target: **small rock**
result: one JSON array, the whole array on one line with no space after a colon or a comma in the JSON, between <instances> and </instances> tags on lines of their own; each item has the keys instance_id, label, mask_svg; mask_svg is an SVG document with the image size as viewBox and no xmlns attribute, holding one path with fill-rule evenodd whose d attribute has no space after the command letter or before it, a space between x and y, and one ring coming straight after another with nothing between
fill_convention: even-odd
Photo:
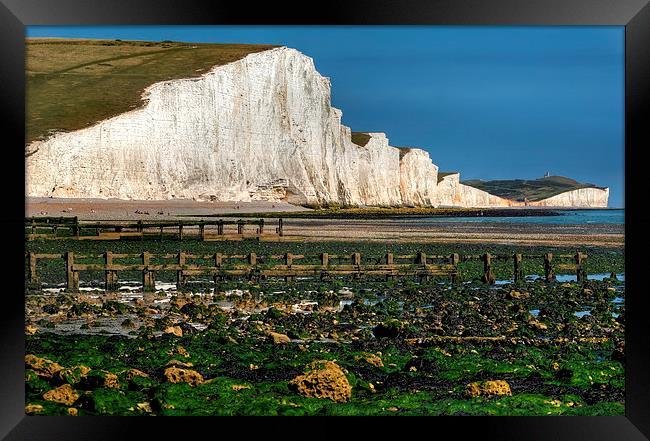
<instances>
[{"instance_id":1,"label":"small rock","mask_svg":"<svg viewBox=\"0 0 650 441\"><path fill-rule=\"evenodd\" d=\"M512 394L509 384L503 380L495 380L493 381L474 382L467 385L465 391L465 395L469 397L486 396L502 396L506 395L511 396Z\"/></svg>"},{"instance_id":2,"label":"small rock","mask_svg":"<svg viewBox=\"0 0 650 441\"><path fill-rule=\"evenodd\" d=\"M360 355L361 356L356 356L354 357L356 361L363 359L368 363L376 367L384 367L384 365L382 359L378 356L374 354L365 352Z\"/></svg>"},{"instance_id":3,"label":"small rock","mask_svg":"<svg viewBox=\"0 0 650 441\"><path fill-rule=\"evenodd\" d=\"M270 331L268 332L269 338L273 343L277 345L290 343L290 339L287 335Z\"/></svg>"},{"instance_id":4,"label":"small rock","mask_svg":"<svg viewBox=\"0 0 650 441\"><path fill-rule=\"evenodd\" d=\"M250 386L246 385L232 385L231 388L232 390L237 391L241 390L250 389Z\"/></svg>"},{"instance_id":5,"label":"small rock","mask_svg":"<svg viewBox=\"0 0 650 441\"><path fill-rule=\"evenodd\" d=\"M126 371L125 372L125 377L127 381L131 381L133 378L138 377L143 377L148 379L149 375L137 369L131 368Z\"/></svg>"},{"instance_id":6,"label":"small rock","mask_svg":"<svg viewBox=\"0 0 650 441\"><path fill-rule=\"evenodd\" d=\"M176 336L181 337L183 336L183 331L180 326L169 326L164 329L164 333L172 334Z\"/></svg>"},{"instance_id":7,"label":"small rock","mask_svg":"<svg viewBox=\"0 0 650 441\"><path fill-rule=\"evenodd\" d=\"M28 414L40 413L40 412L44 411L44 407L42 405L38 404L27 404L25 407L25 413Z\"/></svg>"},{"instance_id":8,"label":"small rock","mask_svg":"<svg viewBox=\"0 0 650 441\"><path fill-rule=\"evenodd\" d=\"M169 367L163 372L168 382L173 383L186 383L191 386L195 386L204 383L204 379L202 375L194 370L186 369L182 369L175 367Z\"/></svg>"},{"instance_id":9,"label":"small rock","mask_svg":"<svg viewBox=\"0 0 650 441\"><path fill-rule=\"evenodd\" d=\"M25 365L29 368L33 370L40 376L46 378L50 378L64 367L55 362L44 358L41 358L31 354L25 355Z\"/></svg>"},{"instance_id":10,"label":"small rock","mask_svg":"<svg viewBox=\"0 0 650 441\"><path fill-rule=\"evenodd\" d=\"M47 401L57 402L66 405L71 405L79 398L79 394L68 384L64 384L64 385L49 391L43 394L43 398Z\"/></svg>"},{"instance_id":11,"label":"small rock","mask_svg":"<svg viewBox=\"0 0 650 441\"><path fill-rule=\"evenodd\" d=\"M29 325L25 327L25 335L29 335L28 336L36 334L38 331L38 330L35 326Z\"/></svg>"},{"instance_id":12,"label":"small rock","mask_svg":"<svg viewBox=\"0 0 650 441\"><path fill-rule=\"evenodd\" d=\"M323 399L329 399L336 402L346 402L350 400L352 388L343 371L335 362L324 360L317 360L308 365L306 374L298 376L289 382L289 387L296 391L301 395L308 397L313 397Z\"/></svg>"},{"instance_id":13,"label":"small rock","mask_svg":"<svg viewBox=\"0 0 650 441\"><path fill-rule=\"evenodd\" d=\"M514 299L518 300L522 299L526 299L530 297L530 294L527 292L521 292L513 290L508 293L506 297L509 299Z\"/></svg>"},{"instance_id":14,"label":"small rock","mask_svg":"<svg viewBox=\"0 0 650 441\"><path fill-rule=\"evenodd\" d=\"M78 416L78 409L71 407L72 408L68 408L68 414L71 416Z\"/></svg>"},{"instance_id":15,"label":"small rock","mask_svg":"<svg viewBox=\"0 0 650 441\"><path fill-rule=\"evenodd\" d=\"M145 402L141 403L138 403L137 406L138 409L148 413L150 413L153 411L149 402Z\"/></svg>"},{"instance_id":16,"label":"small rock","mask_svg":"<svg viewBox=\"0 0 650 441\"><path fill-rule=\"evenodd\" d=\"M396 412L400 409L396 408L398 407L392 406L385 409L388 411L392 412Z\"/></svg>"}]
</instances>

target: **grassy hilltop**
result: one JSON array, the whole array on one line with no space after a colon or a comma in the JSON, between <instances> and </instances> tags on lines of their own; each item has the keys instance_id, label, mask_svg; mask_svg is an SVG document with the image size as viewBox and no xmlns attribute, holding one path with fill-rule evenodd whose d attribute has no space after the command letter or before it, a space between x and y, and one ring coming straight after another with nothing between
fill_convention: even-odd
<instances>
[{"instance_id":1,"label":"grassy hilltop","mask_svg":"<svg viewBox=\"0 0 650 441\"><path fill-rule=\"evenodd\" d=\"M40 39L26 39L26 142L43 139L55 131L72 131L90 126L102 120L136 108L142 104L141 95L145 88L154 83L167 80L200 76L216 65L226 64L242 58L251 53L267 50L277 46L268 45L187 43L166 41L160 42L74 39Z\"/></svg>"},{"instance_id":2,"label":"grassy hilltop","mask_svg":"<svg viewBox=\"0 0 650 441\"><path fill-rule=\"evenodd\" d=\"M463 184L474 187L500 197L512 200L523 201L525 197L530 201L539 201L559 194L565 192L583 188L602 188L590 183L580 183L572 179L560 176L551 176L532 180L524 180L520 179L510 180L494 180L490 181L474 180L463 181Z\"/></svg>"}]
</instances>

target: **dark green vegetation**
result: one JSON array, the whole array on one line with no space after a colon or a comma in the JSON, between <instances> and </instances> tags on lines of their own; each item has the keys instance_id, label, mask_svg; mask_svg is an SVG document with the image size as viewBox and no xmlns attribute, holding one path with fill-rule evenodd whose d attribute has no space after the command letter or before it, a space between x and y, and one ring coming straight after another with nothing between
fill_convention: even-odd
<instances>
[{"instance_id":1,"label":"dark green vegetation","mask_svg":"<svg viewBox=\"0 0 650 441\"><path fill-rule=\"evenodd\" d=\"M185 240L181 243L169 236L169 240L160 241L150 240L95 241L54 240L35 240L26 243L26 251L32 251L36 253L63 253L70 250L76 254L93 255L97 257L77 260L81 263L103 263L101 255L105 250L115 253L140 253L147 251L158 254L185 252L197 254L221 253L231 255L243 255L253 252L257 254L258 260L263 260L264 255L277 255L286 253L301 254L313 256L312 260L300 260L305 264L319 264L318 254L322 252L333 254L349 254L353 252L361 252L362 263L383 257L386 253L403 254L414 254L421 251L429 255L450 255L455 252L464 255L476 255L488 252L494 255L508 256L509 260L493 260L493 271L497 280L508 280L512 278L513 264L511 256L516 253L541 255L548 252L556 254L572 254L576 252L576 248L566 248L534 246L511 246L488 244L447 244L443 245L407 243L333 242L312 243L300 242L259 242L255 240L212 242L204 242L196 240ZM579 251L588 253L585 263L587 274L624 272L624 250L590 247L581 247ZM63 259L38 261L38 273L44 283L61 283L66 280ZM463 280L479 279L483 273L483 263L478 260L470 260L459 264L460 275ZM523 258L523 270L525 275L544 275L543 258ZM163 271L156 275L156 280L175 281L175 271ZM103 280L103 274L84 273L80 282L95 280L99 282ZM128 276L129 280L139 280L140 275L136 272ZM556 274L569 274L568 271L556 270ZM126 263L140 263L136 259ZM570 259L565 261L555 263L571 263Z\"/></svg>"},{"instance_id":2,"label":"dark green vegetation","mask_svg":"<svg viewBox=\"0 0 650 441\"><path fill-rule=\"evenodd\" d=\"M137 292L91 296L92 292L46 294L35 290L26 294L26 323L39 331L26 337L26 353L52 360L71 371L45 379L28 369L26 373L26 404L44 406L38 415L67 415L70 407L85 415L624 415L624 340L625 312L623 283L612 280L546 284L541 280L489 287L476 280L483 274L481 261L461 262L462 285L434 279L422 283L408 278L389 281L368 279L298 280L289 284L281 280L252 281L226 280L214 291L210 281L195 280L182 292L160 292L137 296ZM241 254L302 254L362 252L362 259L382 256L386 253L477 254L488 252L499 255L576 252L574 248L520 247L489 245L450 245L351 243L280 243L249 241L222 242L137 240L108 242L50 241L27 241L26 249L40 253L58 253L69 250L82 254L154 252L158 254L175 252ZM312 360L336 360L352 386L352 399L346 403L304 397L288 386ZM590 255L585 264L588 274L625 271L623 251L598 248L581 248ZM467 384L485 380L506 380L513 396L471 398L464 394ZM207 380L201 384L171 383L165 374L168 365L181 362ZM70 405L44 400L44 393L68 383L80 396ZM47 284L64 282L63 262L39 263L39 273ZM512 278L512 260L492 263L497 280ZM523 259L525 274L543 274L542 260ZM83 274L82 285L102 286L104 274ZM267 333L280 332L292 340L286 344L275 344ZM175 281L175 272L155 274L158 281ZM122 280L141 280L138 272ZM135 368L147 376L131 375Z\"/></svg>"},{"instance_id":3,"label":"dark green vegetation","mask_svg":"<svg viewBox=\"0 0 650 441\"><path fill-rule=\"evenodd\" d=\"M490 181L474 180L462 181L463 184L474 187L500 197L517 201L539 201L556 195L565 192L582 188L602 188L590 183L580 183L572 179L560 176L550 176L533 180L524 180L520 179L512 180L494 180Z\"/></svg>"},{"instance_id":4,"label":"dark green vegetation","mask_svg":"<svg viewBox=\"0 0 650 441\"><path fill-rule=\"evenodd\" d=\"M352 142L362 147L366 145L370 139L371 137L367 133L361 132L351 132L351 138Z\"/></svg>"},{"instance_id":5,"label":"dark green vegetation","mask_svg":"<svg viewBox=\"0 0 650 441\"><path fill-rule=\"evenodd\" d=\"M267 50L275 46L267 45L217 44L106 40L44 39L28 39L26 54L27 74L26 97L26 143L45 138L54 131L69 131L88 127L102 120L140 107L143 103L141 95L146 87L156 82L181 78L197 77L207 72L211 67L236 61L251 53Z\"/></svg>"},{"instance_id":6,"label":"dark green vegetation","mask_svg":"<svg viewBox=\"0 0 650 441\"><path fill-rule=\"evenodd\" d=\"M617 300L625 295L614 281L546 285L538 282L492 289L473 284L455 287L407 282L397 285L349 283L349 291L325 284L313 289L298 285L279 289L245 283L241 294L224 292L191 297L179 294L166 303L154 303L166 294L156 294L145 304L76 299L69 295L27 296L28 322L37 323L40 331L26 338L26 353L53 360L71 371L45 380L26 370L26 403L44 406L39 414L66 415L70 405L81 415L595 415L624 415L624 305ZM353 393L349 403L337 403L324 399L303 397L289 387L288 382L303 372L304 365L322 359L333 360L346 371ZM513 396L470 398L464 394L467 384L485 380L506 380ZM208 381L197 385L170 382L164 373L167 365L181 362ZM43 394L67 382L80 396L68 406L44 400ZM100 335L61 334L65 321L81 321ZM128 335L109 335L117 330L99 323L109 317L127 329ZM268 335L270 331L287 335L292 341L276 345ZM161 332L174 324L183 330L182 337ZM129 376L129 369L137 369L147 376ZM80 364L93 369L84 375ZM579 311L590 311L589 315L575 316ZM201 331L190 324L208 326ZM117 376L109 383L110 372Z\"/></svg>"}]
</instances>

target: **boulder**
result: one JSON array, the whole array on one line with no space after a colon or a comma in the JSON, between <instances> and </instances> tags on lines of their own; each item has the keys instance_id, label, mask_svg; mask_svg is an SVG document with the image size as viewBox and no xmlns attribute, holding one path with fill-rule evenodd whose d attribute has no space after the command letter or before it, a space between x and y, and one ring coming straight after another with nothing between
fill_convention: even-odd
<instances>
[{"instance_id":1,"label":"boulder","mask_svg":"<svg viewBox=\"0 0 650 441\"><path fill-rule=\"evenodd\" d=\"M190 369L183 369L175 367L169 367L164 370L164 375L168 382L173 383L186 383L191 386L195 386L204 383L205 381L203 377L200 373Z\"/></svg>"},{"instance_id":2,"label":"boulder","mask_svg":"<svg viewBox=\"0 0 650 441\"><path fill-rule=\"evenodd\" d=\"M474 382L467 385L465 391L465 395L471 398L481 396L485 396L489 397L494 396L511 396L512 394L509 384L503 380L487 380L489 381Z\"/></svg>"},{"instance_id":3,"label":"boulder","mask_svg":"<svg viewBox=\"0 0 650 441\"><path fill-rule=\"evenodd\" d=\"M80 396L69 384L65 384L61 386L47 392L43 396L44 400L49 401L55 402L69 406L73 404Z\"/></svg>"},{"instance_id":4,"label":"boulder","mask_svg":"<svg viewBox=\"0 0 650 441\"><path fill-rule=\"evenodd\" d=\"M329 399L336 402L346 402L350 400L351 396L352 388L344 372L335 362L326 360L316 360L309 364L304 375L298 376L289 382L289 387L301 395L308 397L323 399Z\"/></svg>"},{"instance_id":5,"label":"boulder","mask_svg":"<svg viewBox=\"0 0 650 441\"><path fill-rule=\"evenodd\" d=\"M47 359L38 357L32 354L25 355L25 366L33 370L40 376L46 378L51 378L55 374L63 369L64 367L55 362Z\"/></svg>"},{"instance_id":6,"label":"boulder","mask_svg":"<svg viewBox=\"0 0 650 441\"><path fill-rule=\"evenodd\" d=\"M290 343L291 340L287 335L270 331L269 333L268 331L269 339L273 344L277 345Z\"/></svg>"}]
</instances>

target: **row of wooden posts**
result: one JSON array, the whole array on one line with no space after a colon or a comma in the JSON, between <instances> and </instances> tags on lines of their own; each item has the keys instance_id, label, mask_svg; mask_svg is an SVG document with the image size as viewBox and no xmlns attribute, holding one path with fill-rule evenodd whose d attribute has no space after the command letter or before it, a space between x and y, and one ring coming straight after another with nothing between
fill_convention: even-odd
<instances>
[{"instance_id":1,"label":"row of wooden posts","mask_svg":"<svg viewBox=\"0 0 650 441\"><path fill-rule=\"evenodd\" d=\"M156 255L146 252L139 254L118 254L107 251L103 255L103 263L97 264L80 263L74 260L96 256L75 255L72 251L62 254L45 254L27 253L28 267L28 287L37 288L40 282L37 270L37 261L48 259L65 259L67 290L74 292L79 290L79 272L103 271L105 275L105 288L109 291L117 289L118 271L138 271L142 273L143 290L148 291L155 289L155 271L175 271L177 276L177 288L182 290L188 276L212 275L215 285L226 277L233 277L253 279L271 277L284 277L287 282L293 281L296 276L319 276L323 279L333 276L350 275L359 278L364 275L381 276L391 279L395 277L414 276L426 281L433 276L449 277L453 283L459 282L458 266L461 261L481 259L484 267L483 282L494 285L493 260L513 259L513 278L515 283L525 280L522 265L523 258L539 258L543 256L515 254L511 256L496 256L489 254L461 256L457 253L446 256L429 256L421 252L415 255L395 255L390 253L381 258L367 258L371 263L361 263L361 253L338 255L323 253L317 256L288 254L259 257L254 253L246 255L224 255L220 253L205 255L195 255L187 253ZM554 269L570 270L576 274L578 283L587 279L584 264L587 254L578 252L574 255L560 255L555 257L574 260L571 264L553 264L553 253L543 254L545 279L549 282L555 280ZM141 264L117 264L114 259L140 258ZM319 264L295 264L294 261L318 257ZM207 265L188 264L187 259L209 260ZM174 263L154 264L151 259L174 259ZM269 265L269 260L281 260L281 263ZM344 263L330 263L336 260L348 261ZM236 263L228 263L227 260L240 260ZM408 262L395 264L395 260Z\"/></svg>"},{"instance_id":2,"label":"row of wooden posts","mask_svg":"<svg viewBox=\"0 0 650 441\"><path fill-rule=\"evenodd\" d=\"M58 229L68 229L73 237L80 238L82 230L94 230L96 236L100 236L100 231L113 230L117 233L123 233L125 229L134 231L140 237L144 237L144 229L156 228L160 229L159 237L162 241L164 228L173 228L178 230L177 238L182 241L184 237L184 228L193 227L198 227L200 240L206 240L205 226L217 226L217 236L224 236L224 225L237 225L237 235L243 236L245 225L257 225L256 235L264 235L265 219L250 219L203 221L182 221L145 223L140 220L135 223L124 224L108 223L79 223L77 217L60 218L26 218L26 227L31 228L31 235L35 237L37 229L50 229L52 238L57 238ZM283 237L283 219L279 218L275 233Z\"/></svg>"}]
</instances>

